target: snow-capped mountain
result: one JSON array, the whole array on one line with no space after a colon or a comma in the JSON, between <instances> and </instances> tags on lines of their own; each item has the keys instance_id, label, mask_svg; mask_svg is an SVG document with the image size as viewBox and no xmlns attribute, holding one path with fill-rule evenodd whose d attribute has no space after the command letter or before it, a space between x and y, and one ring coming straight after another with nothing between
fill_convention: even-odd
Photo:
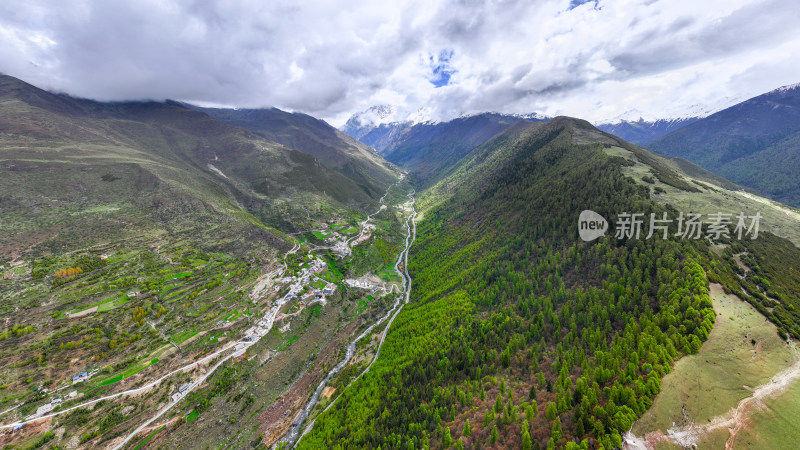
<instances>
[{"instance_id":1,"label":"snow-capped mountain","mask_svg":"<svg viewBox=\"0 0 800 450\"><path fill-rule=\"evenodd\" d=\"M357 139L361 139L364 135L376 127L384 123L389 123L395 121L394 117L397 109L390 105L375 105L364 111L357 113L350 117L341 130L345 133Z\"/></svg>"},{"instance_id":2,"label":"snow-capped mountain","mask_svg":"<svg viewBox=\"0 0 800 450\"><path fill-rule=\"evenodd\" d=\"M648 144L648 148L668 156L681 157L712 171L734 182L757 190L783 203L800 207L800 182L797 176L800 171L800 84L791 84L759 95L722 110L668 134Z\"/></svg>"},{"instance_id":3,"label":"snow-capped mountain","mask_svg":"<svg viewBox=\"0 0 800 450\"><path fill-rule=\"evenodd\" d=\"M402 114L399 108L391 105L375 105L350 117L340 130L360 141L377 149L381 152L396 143L404 134L405 130L417 126L434 126L441 123L450 123L432 120L433 112L430 107L421 107L416 111L410 114ZM537 121L549 120L550 117L538 113L516 114L507 114L495 112L484 112L480 113L467 113L461 114L453 120L462 120L480 116L501 118L510 123L520 120Z\"/></svg>"},{"instance_id":4,"label":"snow-capped mountain","mask_svg":"<svg viewBox=\"0 0 800 450\"><path fill-rule=\"evenodd\" d=\"M599 129L619 137L627 141L643 146L669 133L692 123L700 119L700 117L695 117L671 119L663 119L652 121L645 121L641 116L638 120L634 121L623 120L615 123L603 123L596 125Z\"/></svg>"}]
</instances>

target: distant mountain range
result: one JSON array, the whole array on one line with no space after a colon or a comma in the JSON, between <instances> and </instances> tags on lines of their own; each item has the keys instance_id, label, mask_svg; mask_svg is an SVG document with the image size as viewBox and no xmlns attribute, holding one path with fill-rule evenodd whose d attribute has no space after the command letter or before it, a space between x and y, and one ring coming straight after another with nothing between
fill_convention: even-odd
<instances>
[{"instance_id":1,"label":"distant mountain range","mask_svg":"<svg viewBox=\"0 0 800 450\"><path fill-rule=\"evenodd\" d=\"M643 146L668 156L683 158L741 185L758 191L778 201L800 207L800 128L800 84L782 87L706 116L707 111L698 111L699 116L649 121L642 119L597 124L597 128L635 144ZM520 120L535 121L550 120L544 116L534 114L525 116L485 113L444 122L416 121L393 121L396 109L383 105L371 108L350 118L342 129L347 134L376 149L390 161L411 171L424 182L432 182L446 175L448 167L471 150ZM727 97L722 104L731 104Z\"/></svg>"},{"instance_id":2,"label":"distant mountain range","mask_svg":"<svg viewBox=\"0 0 800 450\"><path fill-rule=\"evenodd\" d=\"M397 109L390 105L376 105L349 118L345 125L341 127L341 131L356 139L381 151L391 146L398 141L403 139L402 131L414 126L436 125L441 122L426 120L423 110L410 119L406 120L397 120ZM695 117L685 117L647 121L641 118L637 120L621 120L596 123L598 129L615 135L627 141L640 145L644 145L657 139L669 133L701 119L704 115L699 115ZM534 121L550 120L548 116L535 113L529 114L484 113L461 117L455 120L488 115L502 118L507 121L523 120Z\"/></svg>"},{"instance_id":3,"label":"distant mountain range","mask_svg":"<svg viewBox=\"0 0 800 450\"><path fill-rule=\"evenodd\" d=\"M521 120L530 122L547 121L549 117L537 113L523 115L492 113L485 113L462 117L445 122L437 122L417 119L396 121L397 109L389 105L377 105L352 116L341 129L345 133L374 148L392 162L413 171L424 180L434 173L442 176L441 169L455 161L472 149ZM671 132L697 121L700 116L674 119L623 121L597 124L597 128L638 145L645 145Z\"/></svg>"},{"instance_id":4,"label":"distant mountain range","mask_svg":"<svg viewBox=\"0 0 800 450\"><path fill-rule=\"evenodd\" d=\"M619 137L627 141L643 146L669 133L695 122L701 119L698 117L692 117L688 118L668 119L662 119L654 121L646 121L640 118L638 121L623 121L612 123L602 123L597 125L597 128L604 131Z\"/></svg>"},{"instance_id":5,"label":"distant mountain range","mask_svg":"<svg viewBox=\"0 0 800 450\"><path fill-rule=\"evenodd\" d=\"M647 147L666 155L682 157L740 184L756 189L779 201L800 207L800 114L800 84L783 87L745 101L687 125L649 143Z\"/></svg>"},{"instance_id":6,"label":"distant mountain range","mask_svg":"<svg viewBox=\"0 0 800 450\"><path fill-rule=\"evenodd\" d=\"M279 231L293 231L304 222L309 208L327 207L330 211L369 210L395 178L393 167L372 150L317 119L276 110L255 111L195 110L176 102L122 102L106 103L49 93L10 76L0 75L0 203L3 213L3 232L0 236L0 255L27 250L52 251L135 234L180 230L198 236L213 232L219 240L223 234L238 238L252 232L266 235L259 241L282 245Z\"/></svg>"},{"instance_id":7,"label":"distant mountain range","mask_svg":"<svg viewBox=\"0 0 800 450\"><path fill-rule=\"evenodd\" d=\"M388 117L388 110L383 108L375 110L371 109L361 114L353 116L342 129L363 142L375 148L390 162L412 171L425 186L447 174L447 170L473 149L520 121L531 122L540 122L550 119L538 114L516 115L493 113L486 113L462 117L446 122L418 122L410 121L382 123L374 118Z\"/></svg>"}]
</instances>

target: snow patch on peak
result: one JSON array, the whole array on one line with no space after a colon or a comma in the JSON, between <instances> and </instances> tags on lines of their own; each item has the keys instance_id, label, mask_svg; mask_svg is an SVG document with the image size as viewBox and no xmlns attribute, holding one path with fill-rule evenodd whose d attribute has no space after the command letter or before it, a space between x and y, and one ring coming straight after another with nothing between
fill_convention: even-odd
<instances>
[{"instance_id":1,"label":"snow patch on peak","mask_svg":"<svg viewBox=\"0 0 800 450\"><path fill-rule=\"evenodd\" d=\"M407 122L412 125L421 124L434 124L439 122L432 120L432 112L431 108L427 107L420 107L416 112L409 115L407 119L402 122Z\"/></svg>"},{"instance_id":2,"label":"snow patch on peak","mask_svg":"<svg viewBox=\"0 0 800 450\"><path fill-rule=\"evenodd\" d=\"M534 113L520 114L512 114L512 116L527 120L540 120L542 121L551 119L550 118L550 117L546 115L535 112Z\"/></svg>"},{"instance_id":3,"label":"snow patch on peak","mask_svg":"<svg viewBox=\"0 0 800 450\"><path fill-rule=\"evenodd\" d=\"M800 88L800 83L796 83L794 84L786 85L778 88L770 92L771 93L785 93L789 91L796 90L794 89Z\"/></svg>"},{"instance_id":4,"label":"snow patch on peak","mask_svg":"<svg viewBox=\"0 0 800 450\"><path fill-rule=\"evenodd\" d=\"M551 119L552 117L537 113L506 113L494 111L487 111L489 112L471 113L462 113L456 117L459 119L463 119L485 115L489 115L502 116L508 118L521 120L540 121L546 121Z\"/></svg>"},{"instance_id":5,"label":"snow patch on peak","mask_svg":"<svg viewBox=\"0 0 800 450\"><path fill-rule=\"evenodd\" d=\"M376 126L388 121L391 121L396 111L394 107L390 105L375 105L360 113L353 115L350 120L359 126Z\"/></svg>"},{"instance_id":6,"label":"snow patch on peak","mask_svg":"<svg viewBox=\"0 0 800 450\"><path fill-rule=\"evenodd\" d=\"M598 121L598 124L615 124L623 122L632 123L642 122L643 123L649 122L653 123L661 121L680 121L689 119L704 118L741 102L741 97L737 96L725 96L711 103L697 103L689 106L677 104L672 107L661 111L657 117L652 114L648 114L638 109L630 109L614 117L607 119Z\"/></svg>"}]
</instances>

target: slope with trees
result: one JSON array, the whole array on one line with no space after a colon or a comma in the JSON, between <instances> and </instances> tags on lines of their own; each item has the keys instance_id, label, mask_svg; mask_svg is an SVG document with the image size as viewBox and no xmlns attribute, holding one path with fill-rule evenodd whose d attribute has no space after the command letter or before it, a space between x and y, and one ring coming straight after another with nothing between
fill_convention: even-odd
<instances>
[{"instance_id":1,"label":"slope with trees","mask_svg":"<svg viewBox=\"0 0 800 450\"><path fill-rule=\"evenodd\" d=\"M681 157L723 176L734 182L756 189L779 201L796 206L800 206L800 183L796 176L800 168L800 85L793 85L780 88L735 105L688 125L651 142L648 147L662 154Z\"/></svg>"},{"instance_id":2,"label":"slope with trees","mask_svg":"<svg viewBox=\"0 0 800 450\"><path fill-rule=\"evenodd\" d=\"M342 446L394 448L444 447L567 448L619 448L622 435L659 393L659 380L682 354L697 352L716 320L708 296L708 278L734 284L734 264L712 253L704 240L602 238L589 244L578 241L575 231L579 211L590 208L609 218L624 210L660 214L669 209L650 201L648 190L622 174L623 162L602 152L614 137L604 136L584 121L558 117L547 124L518 125L470 154L451 175L421 197L420 203L426 209L409 266L415 281L411 302L394 323L375 366L318 419L299 447ZM664 180L678 176L662 166ZM586 137L602 136L593 142Z\"/></svg>"}]
</instances>

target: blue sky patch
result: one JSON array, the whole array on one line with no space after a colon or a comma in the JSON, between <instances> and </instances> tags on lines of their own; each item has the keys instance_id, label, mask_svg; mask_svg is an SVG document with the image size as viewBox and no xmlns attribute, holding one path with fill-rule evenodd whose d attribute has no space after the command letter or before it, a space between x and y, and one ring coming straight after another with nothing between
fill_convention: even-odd
<instances>
[{"instance_id":1,"label":"blue sky patch","mask_svg":"<svg viewBox=\"0 0 800 450\"><path fill-rule=\"evenodd\" d=\"M451 60L454 53L453 50L442 50L437 56L431 55L429 57L429 63L432 72L429 81L437 88L447 86L452 75L457 72L451 65Z\"/></svg>"},{"instance_id":2,"label":"blue sky patch","mask_svg":"<svg viewBox=\"0 0 800 450\"><path fill-rule=\"evenodd\" d=\"M588 3L594 3L594 9L599 9L598 0L571 0L569 5L568 10L571 10L583 4Z\"/></svg>"}]
</instances>

